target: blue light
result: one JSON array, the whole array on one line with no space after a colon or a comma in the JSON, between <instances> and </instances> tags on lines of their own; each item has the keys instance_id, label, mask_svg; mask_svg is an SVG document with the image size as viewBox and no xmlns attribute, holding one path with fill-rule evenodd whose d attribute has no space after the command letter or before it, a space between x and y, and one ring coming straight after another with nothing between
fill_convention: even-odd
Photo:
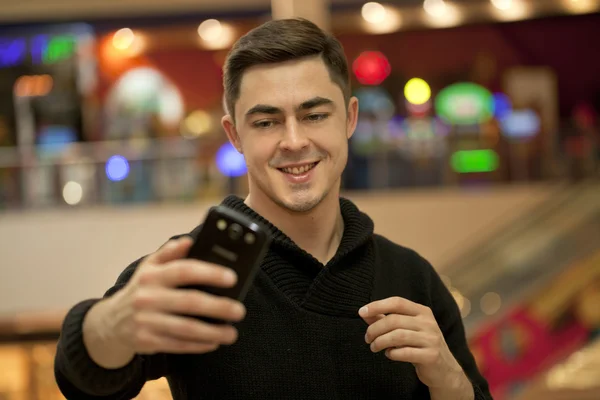
<instances>
[{"instance_id":1,"label":"blue light","mask_svg":"<svg viewBox=\"0 0 600 400\"><path fill-rule=\"evenodd\" d=\"M129 164L126 158L120 155L115 155L110 157L106 163L106 167L105 168L108 179L112 181L120 181L124 179L128 176L129 172Z\"/></svg>"},{"instance_id":2,"label":"blue light","mask_svg":"<svg viewBox=\"0 0 600 400\"><path fill-rule=\"evenodd\" d=\"M36 35L31 41L31 59L34 64L43 64L44 56L47 50L50 38L46 35Z\"/></svg>"},{"instance_id":3,"label":"blue light","mask_svg":"<svg viewBox=\"0 0 600 400\"><path fill-rule=\"evenodd\" d=\"M38 136L38 144L41 150L48 153L59 153L65 149L70 144L77 141L75 132L73 129L67 126L55 125L50 125L41 130Z\"/></svg>"},{"instance_id":4,"label":"blue light","mask_svg":"<svg viewBox=\"0 0 600 400\"><path fill-rule=\"evenodd\" d=\"M493 94L494 108L494 115L497 119L501 119L511 114L512 110L512 106L510 98L506 94L500 93Z\"/></svg>"},{"instance_id":5,"label":"blue light","mask_svg":"<svg viewBox=\"0 0 600 400\"><path fill-rule=\"evenodd\" d=\"M540 118L533 110L528 109L524 110L514 111L501 120L501 128L504 136L514 139L528 139L533 137L541 132L541 123Z\"/></svg>"},{"instance_id":6,"label":"blue light","mask_svg":"<svg viewBox=\"0 0 600 400\"><path fill-rule=\"evenodd\" d=\"M247 173L247 168L244 156L238 152L232 144L228 142L221 146L217 152L216 159L217 166L221 173L229 177L238 177Z\"/></svg>"},{"instance_id":7,"label":"blue light","mask_svg":"<svg viewBox=\"0 0 600 400\"><path fill-rule=\"evenodd\" d=\"M0 38L0 67L12 67L18 65L23 62L26 52L26 41L23 39L4 39Z\"/></svg>"}]
</instances>

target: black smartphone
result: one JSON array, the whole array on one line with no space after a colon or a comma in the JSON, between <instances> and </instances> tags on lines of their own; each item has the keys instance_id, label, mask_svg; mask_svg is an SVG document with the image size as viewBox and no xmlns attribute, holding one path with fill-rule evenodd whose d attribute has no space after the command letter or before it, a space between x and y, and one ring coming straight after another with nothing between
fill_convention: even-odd
<instances>
[{"instance_id":1,"label":"black smartphone","mask_svg":"<svg viewBox=\"0 0 600 400\"><path fill-rule=\"evenodd\" d=\"M243 301L252 283L270 243L270 237L268 231L259 223L239 212L223 206L211 207L208 213L197 238L188 253L188 257L231 268L237 273L238 279L236 285L230 288L204 287L193 287L211 294L228 297L239 301Z\"/></svg>"}]
</instances>

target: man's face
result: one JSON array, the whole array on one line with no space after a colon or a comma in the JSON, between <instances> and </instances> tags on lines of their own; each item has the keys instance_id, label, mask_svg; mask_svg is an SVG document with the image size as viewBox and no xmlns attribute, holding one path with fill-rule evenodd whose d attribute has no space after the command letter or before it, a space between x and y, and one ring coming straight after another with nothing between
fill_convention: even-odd
<instances>
[{"instance_id":1,"label":"man's face","mask_svg":"<svg viewBox=\"0 0 600 400\"><path fill-rule=\"evenodd\" d=\"M239 98L235 106L235 126L230 115L223 118L223 125L231 141L244 154L248 168L251 196L266 198L291 211L304 212L311 210L330 193L337 196L339 192L340 178L347 161L348 149L348 140L354 131L358 112L358 102L354 97L346 105L341 88L332 81L325 65L320 56L282 63L260 65L247 70L242 78Z\"/></svg>"}]
</instances>

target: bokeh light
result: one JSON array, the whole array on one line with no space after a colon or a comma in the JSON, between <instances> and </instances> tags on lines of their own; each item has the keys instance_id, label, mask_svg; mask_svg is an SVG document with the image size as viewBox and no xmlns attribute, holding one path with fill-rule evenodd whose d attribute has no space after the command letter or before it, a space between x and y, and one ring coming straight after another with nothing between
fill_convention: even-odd
<instances>
[{"instance_id":1,"label":"bokeh light","mask_svg":"<svg viewBox=\"0 0 600 400\"><path fill-rule=\"evenodd\" d=\"M489 120L493 117L494 109L494 100L492 95L485 87L469 82L463 82L451 85L443 89L437 96L435 100L435 109L440 118L449 123L457 125L470 125L482 123Z\"/></svg>"},{"instance_id":2,"label":"bokeh light","mask_svg":"<svg viewBox=\"0 0 600 400\"><path fill-rule=\"evenodd\" d=\"M526 110L517 110L513 111L503 118L500 121L502 133L505 136L514 139L528 139L537 135L541 129L541 122L540 118L536 112L527 108Z\"/></svg>"},{"instance_id":3,"label":"bokeh light","mask_svg":"<svg viewBox=\"0 0 600 400\"><path fill-rule=\"evenodd\" d=\"M526 17L530 14L530 5L522 0L490 0L493 7L494 13L498 19L505 21L509 21L518 20L522 19Z\"/></svg>"},{"instance_id":4,"label":"bokeh light","mask_svg":"<svg viewBox=\"0 0 600 400\"><path fill-rule=\"evenodd\" d=\"M404 90L404 94L408 102L414 105L422 105L426 103L430 99L431 95L431 89L428 83L424 80L420 78L412 78L406 83Z\"/></svg>"},{"instance_id":5,"label":"bokeh light","mask_svg":"<svg viewBox=\"0 0 600 400\"><path fill-rule=\"evenodd\" d=\"M129 169L129 164L126 158L120 155L114 155L109 158L106 163L105 169L108 179L112 181L119 181L124 180L128 176L130 168Z\"/></svg>"},{"instance_id":6,"label":"bokeh light","mask_svg":"<svg viewBox=\"0 0 600 400\"><path fill-rule=\"evenodd\" d=\"M215 19L209 19L202 22L198 27L197 32L203 47L210 50L219 50L227 48L232 45L235 39L235 30L231 24L225 23Z\"/></svg>"},{"instance_id":7,"label":"bokeh light","mask_svg":"<svg viewBox=\"0 0 600 400\"><path fill-rule=\"evenodd\" d=\"M82 199L83 195L83 189L79 183L73 181L69 181L64 185L62 193L64 201L69 205L76 205L80 203Z\"/></svg>"},{"instance_id":8,"label":"bokeh light","mask_svg":"<svg viewBox=\"0 0 600 400\"><path fill-rule=\"evenodd\" d=\"M208 41L214 41L218 40L221 36L223 32L223 26L219 20L213 19L209 19L202 22L198 27L198 34L203 40Z\"/></svg>"},{"instance_id":9,"label":"bokeh light","mask_svg":"<svg viewBox=\"0 0 600 400\"><path fill-rule=\"evenodd\" d=\"M383 22L386 18L387 13L385 8L382 4L375 2L367 2L362 6L361 13L363 19L369 23L374 24L378 24Z\"/></svg>"},{"instance_id":10,"label":"bokeh light","mask_svg":"<svg viewBox=\"0 0 600 400\"><path fill-rule=\"evenodd\" d=\"M513 4L513 0L490 0L492 5L498 9L501 10L508 10Z\"/></svg>"},{"instance_id":11,"label":"bokeh light","mask_svg":"<svg viewBox=\"0 0 600 400\"><path fill-rule=\"evenodd\" d=\"M124 28L119 30L114 34L112 39L112 43L115 48L119 50L126 50L132 46L135 40L135 35L133 31L129 28Z\"/></svg>"},{"instance_id":12,"label":"bokeh light","mask_svg":"<svg viewBox=\"0 0 600 400\"><path fill-rule=\"evenodd\" d=\"M423 7L426 12L430 15L434 17L441 17L447 12L448 6L444 0L424 0Z\"/></svg>"},{"instance_id":13,"label":"bokeh light","mask_svg":"<svg viewBox=\"0 0 600 400\"><path fill-rule=\"evenodd\" d=\"M206 134L210 132L213 127L213 124L211 116L207 111L201 110L195 110L188 115L185 119L183 125L182 136L189 139L198 137Z\"/></svg>"},{"instance_id":14,"label":"bokeh light","mask_svg":"<svg viewBox=\"0 0 600 400\"><path fill-rule=\"evenodd\" d=\"M41 150L47 153L54 153L58 154L71 144L77 141L77 138L74 129L68 126L56 125L48 125L41 129L37 140Z\"/></svg>"},{"instance_id":15,"label":"bokeh light","mask_svg":"<svg viewBox=\"0 0 600 400\"><path fill-rule=\"evenodd\" d=\"M362 113L368 113L380 119L391 119L395 111L395 106L393 101L386 90L380 87L364 87L356 90L354 94L359 101L359 111Z\"/></svg>"},{"instance_id":16,"label":"bokeh light","mask_svg":"<svg viewBox=\"0 0 600 400\"><path fill-rule=\"evenodd\" d=\"M498 312L502 305L502 301L500 295L496 293L492 292L488 292L481 297L480 304L481 310L487 315L492 315Z\"/></svg>"},{"instance_id":17,"label":"bokeh light","mask_svg":"<svg viewBox=\"0 0 600 400\"><path fill-rule=\"evenodd\" d=\"M382 53L378 51L365 51L356 58L352 65L354 74L359 82L364 85L379 85L391 74L391 66L386 56Z\"/></svg>"},{"instance_id":18,"label":"bokeh light","mask_svg":"<svg viewBox=\"0 0 600 400\"><path fill-rule=\"evenodd\" d=\"M494 111L494 115L497 119L501 119L509 115L512 111L512 103L510 99L506 94L502 93L493 93Z\"/></svg>"},{"instance_id":19,"label":"bokeh light","mask_svg":"<svg viewBox=\"0 0 600 400\"><path fill-rule=\"evenodd\" d=\"M482 173L495 171L499 165L499 157L497 153L490 149L484 149L480 150L460 150L451 155L451 165L454 171L461 174L468 173Z\"/></svg>"},{"instance_id":20,"label":"bokeh light","mask_svg":"<svg viewBox=\"0 0 600 400\"><path fill-rule=\"evenodd\" d=\"M245 175L247 172L247 168L244 156L240 153L237 150L231 143L227 142L220 147L216 155L216 161L219 171L224 175L230 177L237 177Z\"/></svg>"}]
</instances>

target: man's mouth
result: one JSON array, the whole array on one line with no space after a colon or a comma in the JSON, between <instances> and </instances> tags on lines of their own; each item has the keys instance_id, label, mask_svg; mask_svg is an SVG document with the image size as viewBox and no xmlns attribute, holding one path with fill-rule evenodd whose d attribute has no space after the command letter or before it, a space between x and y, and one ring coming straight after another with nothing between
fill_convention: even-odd
<instances>
[{"instance_id":1,"label":"man's mouth","mask_svg":"<svg viewBox=\"0 0 600 400\"><path fill-rule=\"evenodd\" d=\"M301 175L309 171L315 167L318 163L319 162L315 162L313 163L295 167L277 168L281 171L288 174L297 175Z\"/></svg>"}]
</instances>

